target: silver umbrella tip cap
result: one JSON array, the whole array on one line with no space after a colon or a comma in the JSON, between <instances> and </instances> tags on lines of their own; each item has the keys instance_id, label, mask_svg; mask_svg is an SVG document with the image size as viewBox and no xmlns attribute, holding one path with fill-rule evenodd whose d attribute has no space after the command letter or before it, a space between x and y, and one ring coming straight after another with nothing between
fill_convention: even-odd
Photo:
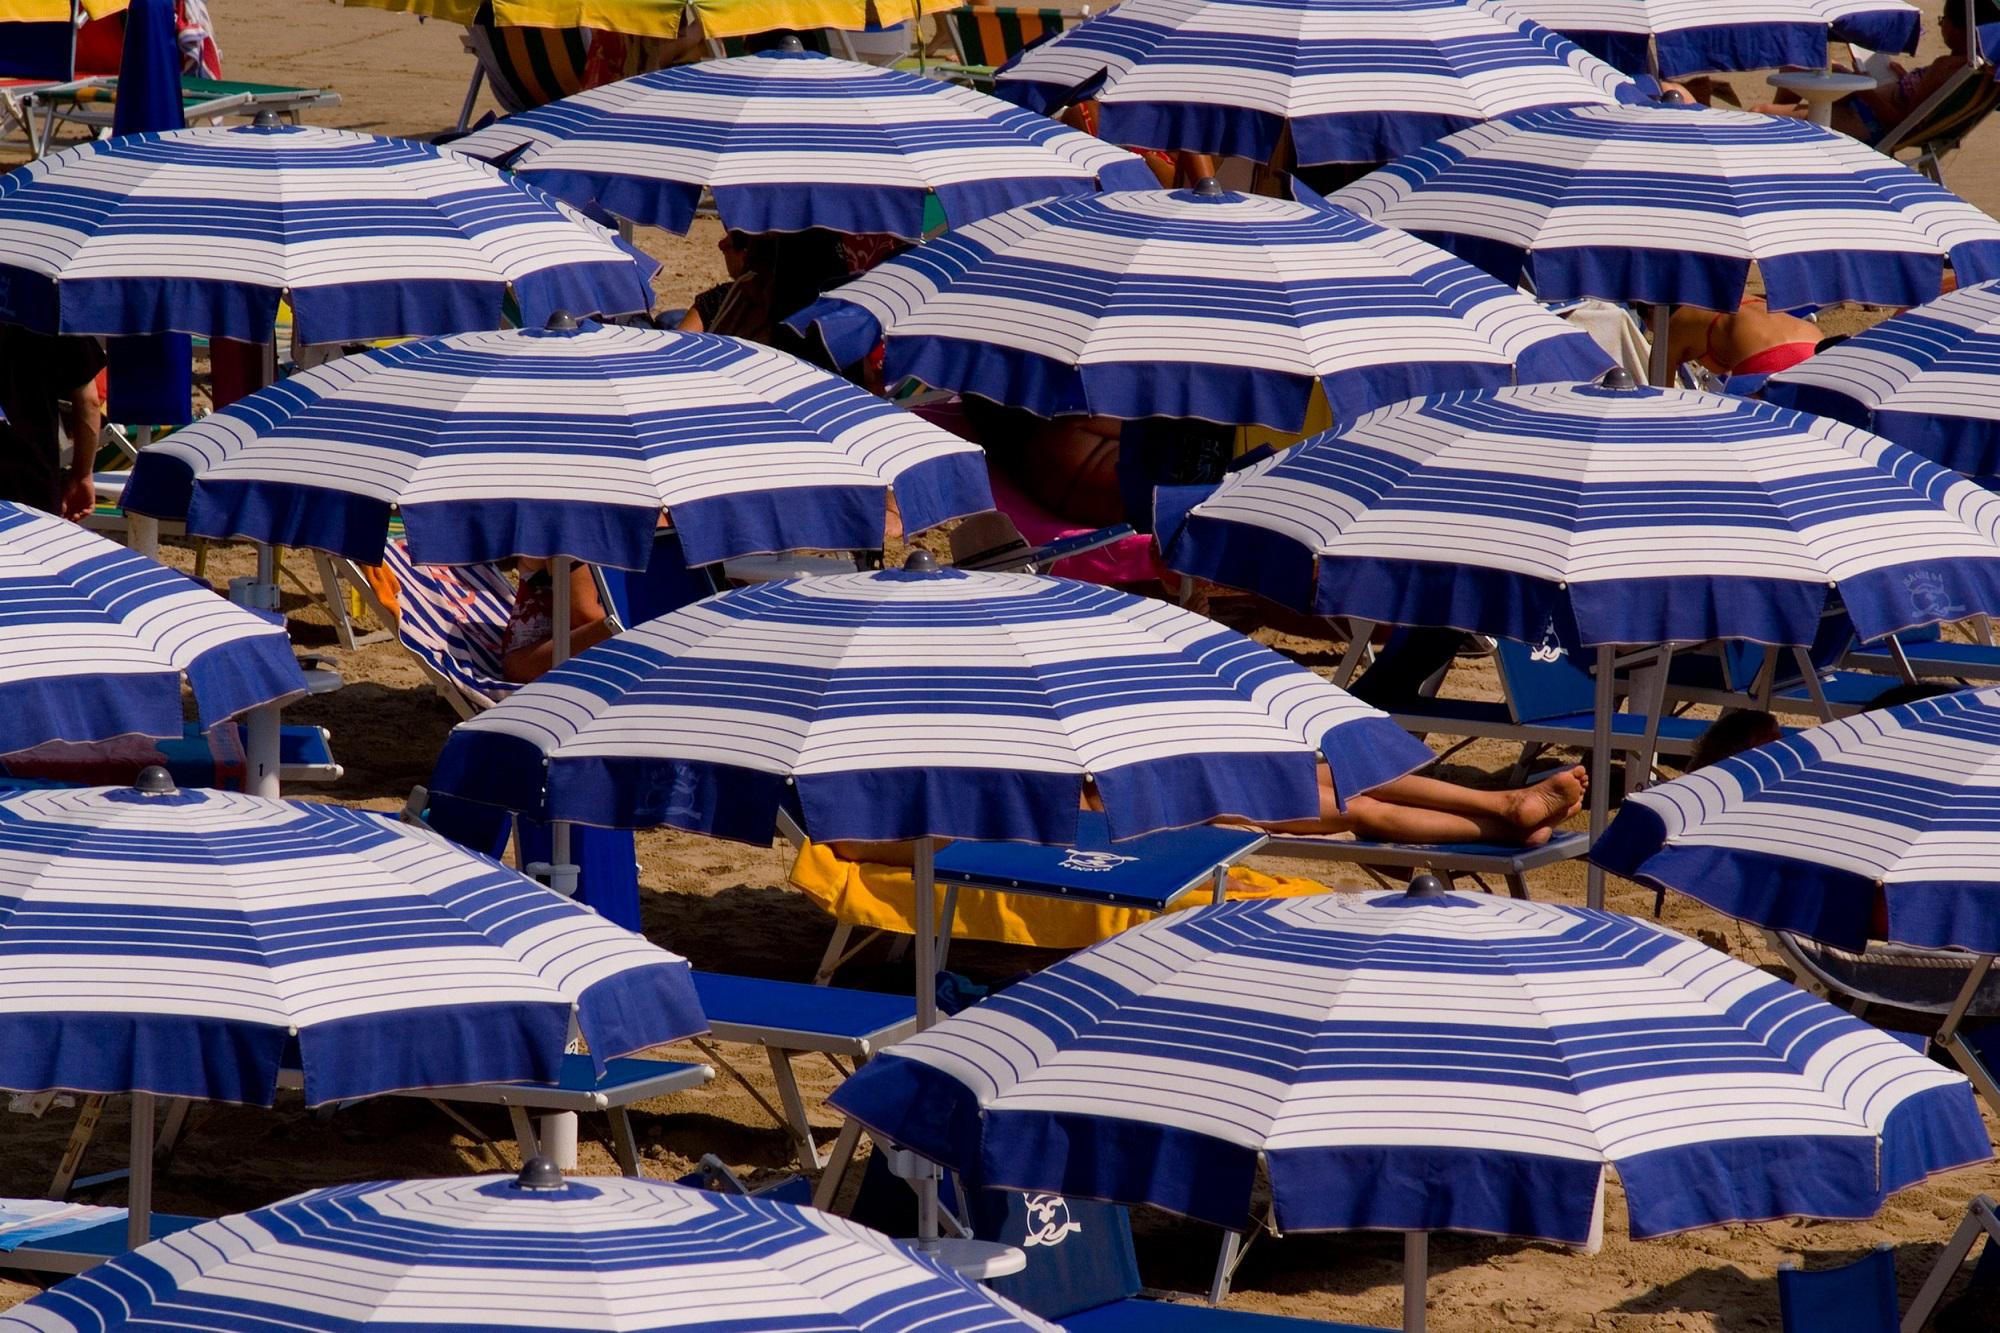
<instances>
[{"instance_id":1,"label":"silver umbrella tip cap","mask_svg":"<svg viewBox=\"0 0 2000 1333\"><path fill-rule=\"evenodd\" d=\"M173 795L177 793L177 785L166 767L156 765L144 767L133 783L133 789L142 795L153 796Z\"/></svg>"},{"instance_id":2,"label":"silver umbrella tip cap","mask_svg":"<svg viewBox=\"0 0 2000 1333\"><path fill-rule=\"evenodd\" d=\"M778 39L775 49L781 53L792 54L803 54L806 49L800 37L794 33L786 33Z\"/></svg>"},{"instance_id":3,"label":"silver umbrella tip cap","mask_svg":"<svg viewBox=\"0 0 2000 1333\"><path fill-rule=\"evenodd\" d=\"M536 1156L527 1160L516 1179L515 1187L522 1190L545 1191L561 1189L565 1184L561 1170L548 1157Z\"/></svg>"},{"instance_id":4,"label":"silver umbrella tip cap","mask_svg":"<svg viewBox=\"0 0 2000 1333\"><path fill-rule=\"evenodd\" d=\"M1624 367L1614 367L1603 375L1599 382L1602 388L1617 391L1631 391L1638 387L1634 377Z\"/></svg>"},{"instance_id":5,"label":"silver umbrella tip cap","mask_svg":"<svg viewBox=\"0 0 2000 1333\"><path fill-rule=\"evenodd\" d=\"M1203 176L1192 185L1192 191L1196 196L1204 198L1220 198L1226 193L1220 182L1213 176Z\"/></svg>"},{"instance_id":6,"label":"silver umbrella tip cap","mask_svg":"<svg viewBox=\"0 0 2000 1333\"><path fill-rule=\"evenodd\" d=\"M935 557L928 551L914 548L906 557L903 567L905 571L926 573L937 572L939 567Z\"/></svg>"},{"instance_id":7,"label":"silver umbrella tip cap","mask_svg":"<svg viewBox=\"0 0 2000 1333\"><path fill-rule=\"evenodd\" d=\"M254 128L263 129L280 128L283 123L279 115L275 111L268 109L259 110L255 115L252 123Z\"/></svg>"},{"instance_id":8,"label":"silver umbrella tip cap","mask_svg":"<svg viewBox=\"0 0 2000 1333\"><path fill-rule=\"evenodd\" d=\"M1435 874L1421 873L1412 878L1406 891L1406 897L1418 899L1440 898L1446 895L1447 887Z\"/></svg>"},{"instance_id":9,"label":"silver umbrella tip cap","mask_svg":"<svg viewBox=\"0 0 2000 1333\"><path fill-rule=\"evenodd\" d=\"M551 332L574 332L580 327L577 318L567 310L556 310L549 316L544 329Z\"/></svg>"}]
</instances>

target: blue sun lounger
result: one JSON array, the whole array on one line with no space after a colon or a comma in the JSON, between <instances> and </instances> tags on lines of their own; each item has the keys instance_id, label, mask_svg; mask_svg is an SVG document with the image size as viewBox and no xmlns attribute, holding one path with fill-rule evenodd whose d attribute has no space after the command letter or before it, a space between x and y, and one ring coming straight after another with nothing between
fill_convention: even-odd
<instances>
[{"instance_id":1,"label":"blue sun lounger","mask_svg":"<svg viewBox=\"0 0 2000 1333\"><path fill-rule=\"evenodd\" d=\"M695 1041L702 1053L729 1072L791 1136L800 1168L814 1174L826 1167L830 1158L817 1145L792 1063L798 1054L817 1053L857 1068L885 1046L915 1032L917 1021L914 997L772 979L734 976L695 970L694 986L710 1025L709 1038ZM775 1107L711 1045L715 1041L758 1045L766 1050L781 1105ZM858 1142L858 1135L838 1140L834 1153L844 1166Z\"/></svg>"},{"instance_id":2,"label":"blue sun lounger","mask_svg":"<svg viewBox=\"0 0 2000 1333\"><path fill-rule=\"evenodd\" d=\"M0 1269L67 1275L80 1273L130 1250L126 1211L120 1207L114 1215L78 1227L45 1234L11 1249L0 1249ZM151 1219L151 1233L154 1239L185 1230L211 1219L155 1213Z\"/></svg>"},{"instance_id":3,"label":"blue sun lounger","mask_svg":"<svg viewBox=\"0 0 2000 1333\"><path fill-rule=\"evenodd\" d=\"M1589 835L1579 832L1560 832L1538 847L1483 843L1435 844L1388 843L1367 840L1273 835L1262 850L1267 854L1358 866L1387 887L1392 883L1381 870L1404 870L1414 874L1427 871L1450 883L1468 877L1490 892L1486 876L1502 879L1514 899L1530 898L1525 875L1535 870L1581 857L1589 850Z\"/></svg>"}]
</instances>

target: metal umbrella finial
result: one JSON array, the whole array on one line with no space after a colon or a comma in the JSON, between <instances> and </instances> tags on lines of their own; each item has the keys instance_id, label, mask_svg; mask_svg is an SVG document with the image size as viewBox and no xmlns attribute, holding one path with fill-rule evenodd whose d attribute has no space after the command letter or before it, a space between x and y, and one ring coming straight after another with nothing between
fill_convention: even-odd
<instances>
[{"instance_id":1,"label":"metal umbrella finial","mask_svg":"<svg viewBox=\"0 0 2000 1333\"><path fill-rule=\"evenodd\" d=\"M1217 178L1211 175L1202 177L1192 184L1192 191L1196 196L1204 198L1221 198L1226 192Z\"/></svg>"},{"instance_id":2,"label":"metal umbrella finial","mask_svg":"<svg viewBox=\"0 0 2000 1333\"><path fill-rule=\"evenodd\" d=\"M920 548L909 551L903 565L904 570L910 572L937 572L939 567L935 558L929 551Z\"/></svg>"},{"instance_id":3,"label":"metal umbrella finial","mask_svg":"<svg viewBox=\"0 0 2000 1333\"><path fill-rule=\"evenodd\" d=\"M1630 372L1622 367L1614 367L1603 375L1599 382L1602 388L1617 391L1630 391L1639 387Z\"/></svg>"},{"instance_id":4,"label":"metal umbrella finial","mask_svg":"<svg viewBox=\"0 0 2000 1333\"><path fill-rule=\"evenodd\" d=\"M175 795L179 789L167 768L157 765L151 765L144 768L137 776L133 784L133 789L143 795L152 796Z\"/></svg>"},{"instance_id":5,"label":"metal umbrella finial","mask_svg":"<svg viewBox=\"0 0 2000 1333\"><path fill-rule=\"evenodd\" d=\"M574 332L580 327L577 318L566 310L556 310L549 317L545 324L545 331L554 332Z\"/></svg>"},{"instance_id":6,"label":"metal umbrella finial","mask_svg":"<svg viewBox=\"0 0 2000 1333\"><path fill-rule=\"evenodd\" d=\"M276 111L264 109L257 112L252 123L254 128L262 129L279 128L284 124Z\"/></svg>"},{"instance_id":7,"label":"metal umbrella finial","mask_svg":"<svg viewBox=\"0 0 2000 1333\"><path fill-rule=\"evenodd\" d=\"M803 54L806 49L800 37L795 33L787 32L778 39L775 49L779 52L789 54Z\"/></svg>"},{"instance_id":8,"label":"metal umbrella finial","mask_svg":"<svg viewBox=\"0 0 2000 1333\"><path fill-rule=\"evenodd\" d=\"M1444 897L1447 892L1447 887L1438 877L1430 873L1426 872L1413 876L1406 890L1406 897L1423 899Z\"/></svg>"},{"instance_id":9,"label":"metal umbrella finial","mask_svg":"<svg viewBox=\"0 0 2000 1333\"><path fill-rule=\"evenodd\" d=\"M526 1162L514 1182L515 1188L530 1191L548 1191L561 1189L565 1183L561 1170L548 1158L536 1155Z\"/></svg>"}]
</instances>

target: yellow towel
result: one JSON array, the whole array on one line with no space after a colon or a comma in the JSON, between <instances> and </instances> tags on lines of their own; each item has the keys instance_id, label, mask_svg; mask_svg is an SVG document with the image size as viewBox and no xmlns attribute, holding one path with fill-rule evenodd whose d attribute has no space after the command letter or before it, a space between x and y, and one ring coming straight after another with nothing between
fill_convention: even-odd
<instances>
[{"instance_id":1,"label":"yellow towel","mask_svg":"<svg viewBox=\"0 0 2000 1333\"><path fill-rule=\"evenodd\" d=\"M1111 936L1156 915L1150 911L991 891L968 891L958 894L953 930L953 937L1057 949L1079 949ZM859 928L913 934L913 881L908 867L844 861L824 846L808 843L802 848L791 871L790 881L841 922ZM1229 870L1229 899L1281 898L1332 891L1316 880L1272 875L1237 865ZM1187 907L1206 903L1207 895L1190 893L1184 898Z\"/></svg>"}]
</instances>

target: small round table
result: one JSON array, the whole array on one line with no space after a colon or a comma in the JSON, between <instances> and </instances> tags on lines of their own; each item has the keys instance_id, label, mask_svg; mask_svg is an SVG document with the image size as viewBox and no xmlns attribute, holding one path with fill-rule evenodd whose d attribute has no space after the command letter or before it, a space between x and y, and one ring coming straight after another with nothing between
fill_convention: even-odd
<instances>
[{"instance_id":1,"label":"small round table","mask_svg":"<svg viewBox=\"0 0 2000 1333\"><path fill-rule=\"evenodd\" d=\"M1024 1270L1027 1262L1024 1250L999 1243L966 1238L943 1238L927 1243L913 1240L906 1243L969 1280L978 1281L1013 1275Z\"/></svg>"},{"instance_id":2,"label":"small round table","mask_svg":"<svg viewBox=\"0 0 2000 1333\"><path fill-rule=\"evenodd\" d=\"M1871 75L1830 71L1786 71L1770 75L1768 81L1773 87L1797 94L1808 111L1808 119L1815 125L1831 127L1835 103L1844 95L1876 88L1879 81Z\"/></svg>"}]
</instances>

